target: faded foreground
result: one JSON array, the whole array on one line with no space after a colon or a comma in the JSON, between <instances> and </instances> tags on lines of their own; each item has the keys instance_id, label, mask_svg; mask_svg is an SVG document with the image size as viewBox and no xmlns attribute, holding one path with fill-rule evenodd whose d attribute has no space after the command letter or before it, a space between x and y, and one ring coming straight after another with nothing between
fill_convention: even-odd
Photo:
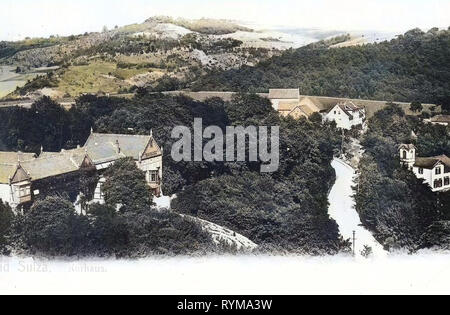
<instances>
[{"instance_id":1,"label":"faded foreground","mask_svg":"<svg viewBox=\"0 0 450 315\"><path fill-rule=\"evenodd\" d=\"M76 261L61 261L25 258L0 258L0 294L24 293L29 294L70 294L108 293L137 294L311 294L317 293L331 294L450 294L450 253L423 252L415 255L398 254L383 258L369 260L338 256L334 257L284 257L236 256L192 258L181 257L169 258L153 258L138 260L115 260L87 259Z\"/></svg>"}]
</instances>

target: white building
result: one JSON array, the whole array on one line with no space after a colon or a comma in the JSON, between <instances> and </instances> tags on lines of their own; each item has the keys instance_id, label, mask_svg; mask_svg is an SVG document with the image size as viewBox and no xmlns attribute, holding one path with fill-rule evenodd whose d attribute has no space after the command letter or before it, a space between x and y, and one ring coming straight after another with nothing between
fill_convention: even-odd
<instances>
[{"instance_id":1,"label":"white building","mask_svg":"<svg viewBox=\"0 0 450 315\"><path fill-rule=\"evenodd\" d=\"M102 176L103 171L117 160L126 157L132 157L136 162L137 167L145 172L147 182L154 195L160 196L161 192L162 170L162 150L152 136L104 134L91 133L84 147L58 152L42 152L37 158L35 154L15 152L0 152L0 198L15 208L19 205L31 202L40 192L40 188L48 188L48 179L57 179L72 174L76 174L85 169L96 170L100 178L96 188L93 202L103 202L102 184L105 180Z\"/></svg>"},{"instance_id":2,"label":"white building","mask_svg":"<svg viewBox=\"0 0 450 315\"><path fill-rule=\"evenodd\" d=\"M450 159L446 155L442 155L434 157L416 157L416 148L411 144L403 144L399 146L400 158L401 163L406 166L415 174L418 179L423 179L425 183L429 185L433 192L436 192L450 190Z\"/></svg>"},{"instance_id":3,"label":"white building","mask_svg":"<svg viewBox=\"0 0 450 315\"><path fill-rule=\"evenodd\" d=\"M353 127L359 126L363 126L365 122L366 118L366 113L364 108L356 105L350 101L347 101L336 104L325 116L325 120L332 121L336 121L337 128L349 130Z\"/></svg>"},{"instance_id":4,"label":"white building","mask_svg":"<svg viewBox=\"0 0 450 315\"><path fill-rule=\"evenodd\" d=\"M132 157L136 162L138 168L145 172L147 182L155 195L160 197L161 191L162 169L162 150L154 139L152 134L148 136L138 135L125 135L109 134L91 133L84 147L93 163L100 174L113 163L117 160L124 157ZM101 201L103 198L103 193L101 187L104 180L101 176L96 189L94 201Z\"/></svg>"}]
</instances>

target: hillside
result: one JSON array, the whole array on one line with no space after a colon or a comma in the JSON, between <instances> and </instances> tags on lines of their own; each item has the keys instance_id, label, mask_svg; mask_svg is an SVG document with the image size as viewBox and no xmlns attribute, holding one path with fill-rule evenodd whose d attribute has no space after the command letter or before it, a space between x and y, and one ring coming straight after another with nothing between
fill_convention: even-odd
<instances>
[{"instance_id":1,"label":"hillside","mask_svg":"<svg viewBox=\"0 0 450 315\"><path fill-rule=\"evenodd\" d=\"M206 75L210 72L233 70L248 66L254 66L272 57L280 55L284 50L301 47L324 39L328 45L337 45L349 41L349 36L343 31L311 29L276 29L268 28L263 25L242 25L238 22L223 20L206 19L192 20L160 16L150 18L143 22L119 27L109 30L105 28L102 32L94 32L64 37L54 36L47 38L29 38L16 42L0 42L0 69L2 73L9 69L15 69L7 75L14 75L21 80L0 81L0 97L13 98L24 97L36 99L43 95L55 98L75 97L85 93L104 94L133 92L141 86L153 91L174 90L186 87L198 78ZM367 34L367 38L385 38L383 34L374 35Z\"/></svg>"},{"instance_id":2,"label":"hillside","mask_svg":"<svg viewBox=\"0 0 450 315\"><path fill-rule=\"evenodd\" d=\"M414 101L442 104L449 106L450 94L450 30L432 29L425 33L416 28L390 41L357 46L329 49L329 45L319 42L298 49L285 51L282 55L273 57L254 66L244 66L239 69L231 69L224 71L210 70L208 75L201 78L190 87L194 90L215 90L264 92L271 88L283 88L300 87L301 93L307 95L327 96L372 99L388 101L392 100L409 102Z\"/></svg>"},{"instance_id":3,"label":"hillside","mask_svg":"<svg viewBox=\"0 0 450 315\"><path fill-rule=\"evenodd\" d=\"M51 69L32 80L7 97L34 97L44 94L54 97L77 96L83 93L112 93L127 92L139 86L151 86L157 89L166 89L177 88L180 81L204 74L204 69L221 69L226 70L246 65L253 65L280 52L272 47L269 40L264 40L264 34L258 34L262 39L244 44L243 34L252 34L253 30L229 21L207 19L195 20L175 19L167 17L153 17L140 24L134 24L103 31L99 33L88 33L66 37L53 36L49 38L27 39L17 42L0 42L0 64L12 67L20 74L34 73L36 68L58 66L58 70ZM234 34L242 39L234 39ZM159 79L162 83L158 88ZM11 89L11 83L6 88Z\"/></svg>"}]
</instances>

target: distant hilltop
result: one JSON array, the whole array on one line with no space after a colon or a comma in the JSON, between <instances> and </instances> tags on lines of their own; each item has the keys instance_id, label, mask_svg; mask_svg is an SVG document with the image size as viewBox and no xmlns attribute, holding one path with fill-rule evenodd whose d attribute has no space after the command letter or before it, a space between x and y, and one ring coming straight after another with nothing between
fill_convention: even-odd
<instances>
[{"instance_id":1,"label":"distant hilltop","mask_svg":"<svg viewBox=\"0 0 450 315\"><path fill-rule=\"evenodd\" d=\"M143 23L153 24L151 23L162 24L164 23L169 24L173 24L178 26L183 27L191 31L209 35L223 35L230 34L234 33L238 31L249 32L253 32L254 30L240 25L235 21L220 19L213 19L205 18L193 20L182 18L175 18L167 16L155 16L148 19Z\"/></svg>"}]
</instances>

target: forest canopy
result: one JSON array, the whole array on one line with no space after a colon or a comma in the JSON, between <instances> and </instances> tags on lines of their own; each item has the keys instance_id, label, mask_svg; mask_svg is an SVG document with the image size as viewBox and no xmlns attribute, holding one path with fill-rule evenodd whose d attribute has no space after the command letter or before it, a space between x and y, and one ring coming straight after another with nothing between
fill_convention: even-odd
<instances>
[{"instance_id":1,"label":"forest canopy","mask_svg":"<svg viewBox=\"0 0 450 315\"><path fill-rule=\"evenodd\" d=\"M445 106L450 110L450 30L442 30L432 29L425 33L418 29L414 29L390 41L359 46L339 48L330 48L326 45L313 44L297 49L290 49L280 55L261 62L253 67L249 66L223 71L212 69L207 76L201 77L190 86L194 90L213 90L259 92L266 92L270 88L286 88L299 87L302 94L309 95L371 99L393 101L432 103Z\"/></svg>"}]
</instances>

